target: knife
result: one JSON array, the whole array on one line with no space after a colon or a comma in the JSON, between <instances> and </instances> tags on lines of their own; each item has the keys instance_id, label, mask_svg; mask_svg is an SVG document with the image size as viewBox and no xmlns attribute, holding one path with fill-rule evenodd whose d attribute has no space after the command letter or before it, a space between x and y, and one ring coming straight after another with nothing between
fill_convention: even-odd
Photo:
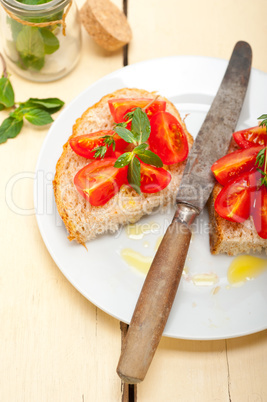
<instances>
[{"instance_id":1,"label":"knife","mask_svg":"<svg viewBox=\"0 0 267 402\"><path fill-rule=\"evenodd\" d=\"M134 384L143 381L152 360L161 337L171 309L179 284L188 250L191 237L191 226L206 204L214 185L215 181L210 168L214 162L226 154L240 114L250 75L252 55L251 45L243 41L238 41L235 46L221 84L203 124L190 151L176 199L177 208L173 219L164 236L152 263L143 286L135 308L123 346L117 369L117 373L123 381Z\"/></svg>"}]
</instances>

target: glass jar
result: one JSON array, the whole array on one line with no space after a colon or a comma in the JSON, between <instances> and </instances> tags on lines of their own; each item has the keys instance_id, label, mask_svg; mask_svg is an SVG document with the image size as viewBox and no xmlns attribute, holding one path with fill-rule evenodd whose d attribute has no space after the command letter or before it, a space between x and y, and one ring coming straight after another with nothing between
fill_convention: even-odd
<instances>
[{"instance_id":1,"label":"glass jar","mask_svg":"<svg viewBox=\"0 0 267 402\"><path fill-rule=\"evenodd\" d=\"M81 46L81 31L78 11L73 0L53 0L39 5L25 4L15 0L0 0L1 15L2 45L9 66L17 73L25 78L33 81L44 82L52 81L62 77L71 71L78 62ZM47 0L37 0L39 3Z\"/></svg>"}]
</instances>

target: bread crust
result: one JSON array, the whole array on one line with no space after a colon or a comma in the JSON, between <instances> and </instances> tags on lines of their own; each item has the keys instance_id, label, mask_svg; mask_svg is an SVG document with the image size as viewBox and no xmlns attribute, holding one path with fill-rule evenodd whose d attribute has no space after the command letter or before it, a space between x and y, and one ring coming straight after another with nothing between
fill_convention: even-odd
<instances>
[{"instance_id":1,"label":"bread crust","mask_svg":"<svg viewBox=\"0 0 267 402\"><path fill-rule=\"evenodd\" d=\"M172 176L171 182L166 189L154 194L145 194L139 195L132 189L128 186L122 186L121 190L108 203L101 207L92 207L76 190L73 181L75 173L81 168L91 161L75 154L72 150L69 144L69 139L79 135L96 131L103 129L111 129L113 125L113 121L108 108L108 100L112 98L154 98L157 93L135 88L123 88L105 96L97 103L86 110L74 125L72 134L68 140L63 146L63 151L57 163L53 184L55 199L58 211L69 234L69 241L75 240L79 243L83 244L100 234L108 232L114 232L118 230L119 226L138 221L143 215L151 213L157 208L163 209L174 203L177 190L186 163L184 162L169 166L165 166L170 172ZM189 148L193 145L193 139L187 130L186 126L175 106L166 98L159 96L159 99L166 101L166 110L174 115L178 120L183 128L188 140Z\"/></svg>"},{"instance_id":2,"label":"bread crust","mask_svg":"<svg viewBox=\"0 0 267 402\"><path fill-rule=\"evenodd\" d=\"M253 221L251 217L243 223L239 223L231 222L219 216L219 215L214 208L214 204L217 197L223 187L218 183L216 183L212 193L208 202L209 223L210 229L209 233L210 241L210 250L212 254L221 254L225 253L229 255L235 255L243 253L260 252L264 250L267 254L267 240L263 239L257 234ZM232 140L228 153L232 152L239 148L237 146Z\"/></svg>"}]
</instances>

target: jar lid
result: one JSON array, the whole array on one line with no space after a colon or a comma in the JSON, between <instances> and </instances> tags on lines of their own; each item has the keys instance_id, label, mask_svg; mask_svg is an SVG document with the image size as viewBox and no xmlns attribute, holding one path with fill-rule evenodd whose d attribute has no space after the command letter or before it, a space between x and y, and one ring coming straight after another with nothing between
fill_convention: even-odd
<instances>
[{"instance_id":1,"label":"jar lid","mask_svg":"<svg viewBox=\"0 0 267 402\"><path fill-rule=\"evenodd\" d=\"M67 4L71 1L69 0L53 0L46 3L35 5L26 4L19 2L15 0L0 0L3 6L10 11L15 14L23 16L34 16L39 17L48 15L52 13L56 13L64 9Z\"/></svg>"},{"instance_id":2,"label":"jar lid","mask_svg":"<svg viewBox=\"0 0 267 402\"><path fill-rule=\"evenodd\" d=\"M114 51L129 43L132 37L132 31L125 15L114 3L108 0L86 0L80 11L81 21L89 35L93 38L98 45L109 51Z\"/></svg>"}]
</instances>

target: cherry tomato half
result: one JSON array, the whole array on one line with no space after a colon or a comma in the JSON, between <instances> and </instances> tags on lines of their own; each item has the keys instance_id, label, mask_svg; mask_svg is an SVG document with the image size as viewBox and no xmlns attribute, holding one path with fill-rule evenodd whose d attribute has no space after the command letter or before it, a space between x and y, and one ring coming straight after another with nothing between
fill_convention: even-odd
<instances>
[{"instance_id":1,"label":"cherry tomato half","mask_svg":"<svg viewBox=\"0 0 267 402\"><path fill-rule=\"evenodd\" d=\"M150 136L148 140L151 151L157 154L161 159L164 164L169 165L177 163L183 161L187 158L189 149L188 148L188 143L187 138L182 127L176 118L171 114L167 112L161 111L152 116L150 123L151 123L151 132Z\"/></svg>"},{"instance_id":2,"label":"cherry tomato half","mask_svg":"<svg viewBox=\"0 0 267 402\"><path fill-rule=\"evenodd\" d=\"M223 218L233 222L242 222L246 220L250 215L255 193L257 189L257 180L261 174L255 170L252 172L247 172L240 175L235 179L227 184L220 192L217 197L215 201L214 207L217 213Z\"/></svg>"},{"instance_id":3,"label":"cherry tomato half","mask_svg":"<svg viewBox=\"0 0 267 402\"><path fill-rule=\"evenodd\" d=\"M141 181L140 188L141 192L146 193L155 193L160 191L167 187L171 180L171 175L166 169L162 168L158 168L151 165L146 164L143 162L141 162Z\"/></svg>"},{"instance_id":4,"label":"cherry tomato half","mask_svg":"<svg viewBox=\"0 0 267 402\"><path fill-rule=\"evenodd\" d=\"M104 146L104 141L103 136L113 136L115 143L115 151L123 151L127 147L128 143L122 139L119 135L112 130L102 130L100 131L71 138L69 142L71 147L75 153L86 158L90 159L94 158L95 151L92 151L97 147ZM113 156L113 149L112 145L108 147L105 157Z\"/></svg>"},{"instance_id":5,"label":"cherry tomato half","mask_svg":"<svg viewBox=\"0 0 267 402\"><path fill-rule=\"evenodd\" d=\"M234 179L239 175L244 172L252 170L255 166L256 159L258 152L263 148L260 146L256 147L252 147L245 149L238 150L234 152L228 154L221 158L212 165L211 169L217 180L220 184L225 185L230 181Z\"/></svg>"},{"instance_id":6,"label":"cherry tomato half","mask_svg":"<svg viewBox=\"0 0 267 402\"><path fill-rule=\"evenodd\" d=\"M126 122L128 118L124 116L138 107L143 108L150 103L154 99L144 98L140 98L136 99L132 98L122 98L118 99L112 99L108 101L109 107L114 120L117 123ZM159 111L165 111L166 107L166 101L156 100L146 109L146 113L149 119L156 113ZM127 128L132 125L130 122L127 126Z\"/></svg>"},{"instance_id":7,"label":"cherry tomato half","mask_svg":"<svg viewBox=\"0 0 267 402\"><path fill-rule=\"evenodd\" d=\"M255 198L255 202L252 211L252 215L255 227L259 236L262 238L267 239L267 188L263 184L257 192Z\"/></svg>"},{"instance_id":8,"label":"cherry tomato half","mask_svg":"<svg viewBox=\"0 0 267 402\"><path fill-rule=\"evenodd\" d=\"M119 168L115 168L114 165L116 158L104 158L106 159L93 161L78 171L74 178L74 183L78 191L83 197L89 201L92 206L101 206L107 203L120 189L122 185L127 183L127 167Z\"/></svg>"},{"instance_id":9,"label":"cherry tomato half","mask_svg":"<svg viewBox=\"0 0 267 402\"><path fill-rule=\"evenodd\" d=\"M241 148L247 148L255 146L266 146L267 142L267 138L266 127L257 126L251 128L240 131L233 133L233 136L236 142L239 146Z\"/></svg>"}]
</instances>

